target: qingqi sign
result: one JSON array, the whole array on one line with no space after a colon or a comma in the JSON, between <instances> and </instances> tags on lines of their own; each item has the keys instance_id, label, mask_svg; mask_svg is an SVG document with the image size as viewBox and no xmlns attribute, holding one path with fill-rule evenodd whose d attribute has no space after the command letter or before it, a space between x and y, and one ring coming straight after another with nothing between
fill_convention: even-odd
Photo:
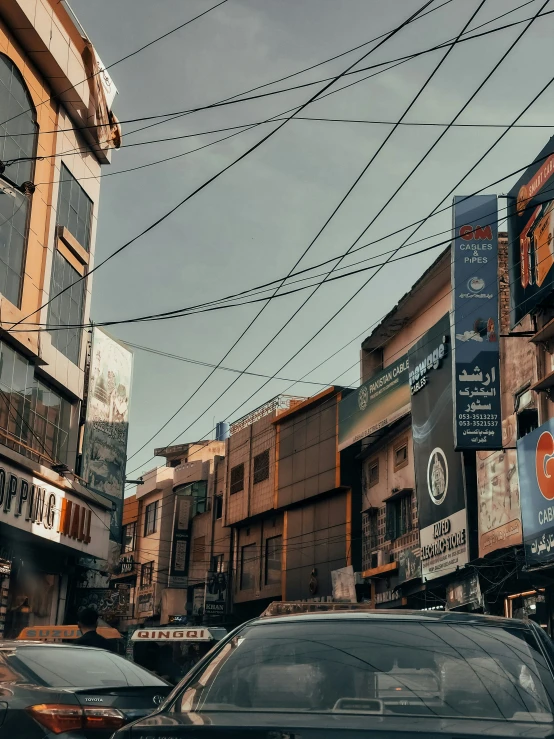
<instances>
[{"instance_id":1,"label":"qingqi sign","mask_svg":"<svg viewBox=\"0 0 554 739\"><path fill-rule=\"evenodd\" d=\"M189 630L183 629L165 629L144 629L135 631L130 639L133 641L190 641L196 642L201 641L208 642L212 640L211 633L206 629L193 629Z\"/></svg>"}]
</instances>

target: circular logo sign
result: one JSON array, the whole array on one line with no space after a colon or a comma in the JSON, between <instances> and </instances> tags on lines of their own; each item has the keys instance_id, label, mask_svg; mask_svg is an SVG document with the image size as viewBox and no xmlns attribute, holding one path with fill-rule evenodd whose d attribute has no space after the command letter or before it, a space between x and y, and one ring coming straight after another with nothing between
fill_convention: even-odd
<instances>
[{"instance_id":1,"label":"circular logo sign","mask_svg":"<svg viewBox=\"0 0 554 739\"><path fill-rule=\"evenodd\" d=\"M448 466L445 454L441 448L437 447L431 452L428 463L427 472L427 482L429 494L432 501L435 505L441 505L446 496L448 488Z\"/></svg>"},{"instance_id":2,"label":"circular logo sign","mask_svg":"<svg viewBox=\"0 0 554 739\"><path fill-rule=\"evenodd\" d=\"M516 202L516 207L517 213L520 217L523 214L529 202L529 197L527 185L523 185L519 190Z\"/></svg>"},{"instance_id":3,"label":"circular logo sign","mask_svg":"<svg viewBox=\"0 0 554 739\"><path fill-rule=\"evenodd\" d=\"M536 454L536 471L537 483L540 491L544 498L548 500L554 499L554 438L550 432L545 431L540 436L537 443Z\"/></svg>"},{"instance_id":4,"label":"circular logo sign","mask_svg":"<svg viewBox=\"0 0 554 739\"><path fill-rule=\"evenodd\" d=\"M485 281L480 277L474 276L468 281L467 285L469 290L474 293L478 293L482 291L485 287Z\"/></svg>"},{"instance_id":5,"label":"circular logo sign","mask_svg":"<svg viewBox=\"0 0 554 739\"><path fill-rule=\"evenodd\" d=\"M363 386L359 389L358 398L358 404L360 411L364 411L368 404L369 399L369 395L367 387Z\"/></svg>"},{"instance_id":6,"label":"circular logo sign","mask_svg":"<svg viewBox=\"0 0 554 739\"><path fill-rule=\"evenodd\" d=\"M164 699L164 696L160 695L155 695L153 698L153 702L156 706L161 705Z\"/></svg>"}]
</instances>

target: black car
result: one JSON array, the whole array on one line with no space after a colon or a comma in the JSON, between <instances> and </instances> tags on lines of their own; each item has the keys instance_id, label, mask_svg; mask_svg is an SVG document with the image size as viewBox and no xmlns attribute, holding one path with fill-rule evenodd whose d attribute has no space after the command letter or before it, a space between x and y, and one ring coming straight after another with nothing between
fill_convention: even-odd
<instances>
[{"instance_id":1,"label":"black car","mask_svg":"<svg viewBox=\"0 0 554 739\"><path fill-rule=\"evenodd\" d=\"M0 739L83 739L87 738L106 739L117 729L136 719L147 715L157 708L169 694L171 686L153 674L115 654L101 649L61 644L14 641L0 641Z\"/></svg>"},{"instance_id":2,"label":"black car","mask_svg":"<svg viewBox=\"0 0 554 739\"><path fill-rule=\"evenodd\" d=\"M554 736L554 651L549 638L532 622L448 612L369 611L331 612L254 619L235 630L189 673L157 712L116 732L114 739L337 739L400 737L404 739L440 736L466 738L479 736L544 738Z\"/></svg>"}]
</instances>

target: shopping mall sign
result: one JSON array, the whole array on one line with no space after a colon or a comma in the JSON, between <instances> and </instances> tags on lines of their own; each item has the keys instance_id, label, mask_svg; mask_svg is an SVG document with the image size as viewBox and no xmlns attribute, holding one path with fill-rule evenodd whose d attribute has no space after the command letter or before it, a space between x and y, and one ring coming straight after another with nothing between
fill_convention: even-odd
<instances>
[{"instance_id":1,"label":"shopping mall sign","mask_svg":"<svg viewBox=\"0 0 554 739\"><path fill-rule=\"evenodd\" d=\"M554 561L554 419L550 419L547 423L517 441L517 454L520 488L524 551L527 564L531 566L543 565Z\"/></svg>"},{"instance_id":2,"label":"shopping mall sign","mask_svg":"<svg viewBox=\"0 0 554 739\"><path fill-rule=\"evenodd\" d=\"M105 557L107 553L110 517L109 512L90 503L86 503L64 490L23 472L0 459L0 522L50 541L59 543L71 548L96 557Z\"/></svg>"}]
</instances>

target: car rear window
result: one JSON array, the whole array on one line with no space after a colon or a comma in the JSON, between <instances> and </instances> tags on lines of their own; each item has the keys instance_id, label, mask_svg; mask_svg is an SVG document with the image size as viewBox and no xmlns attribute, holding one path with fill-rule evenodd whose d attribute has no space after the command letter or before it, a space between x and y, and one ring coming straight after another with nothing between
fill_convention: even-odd
<instances>
[{"instance_id":1,"label":"car rear window","mask_svg":"<svg viewBox=\"0 0 554 739\"><path fill-rule=\"evenodd\" d=\"M442 622L379 621L369 620L306 621L259 624L245 629L222 649L202 672L186 685L175 706L176 711L260 711L368 713L545 722L553 721L554 682L541 651L529 629Z\"/></svg>"},{"instance_id":2,"label":"car rear window","mask_svg":"<svg viewBox=\"0 0 554 739\"><path fill-rule=\"evenodd\" d=\"M81 688L131 686L165 686L164 682L149 672L117 655L101 650L85 650L80 648L36 647L18 648L9 658L19 672L25 672L31 681L50 687L76 687Z\"/></svg>"}]
</instances>

